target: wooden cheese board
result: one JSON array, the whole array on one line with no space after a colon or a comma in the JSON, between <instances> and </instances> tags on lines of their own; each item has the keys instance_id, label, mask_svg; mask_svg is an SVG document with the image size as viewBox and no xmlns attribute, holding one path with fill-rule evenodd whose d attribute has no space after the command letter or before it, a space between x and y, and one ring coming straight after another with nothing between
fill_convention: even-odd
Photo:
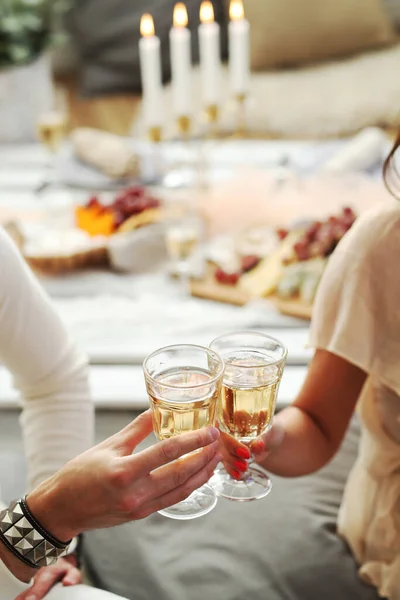
<instances>
[{"instance_id":1,"label":"wooden cheese board","mask_svg":"<svg viewBox=\"0 0 400 600\"><path fill-rule=\"evenodd\" d=\"M205 299L242 306L251 300L259 296L252 294L246 289L238 285L228 285L222 284L216 281L215 276L216 267L213 263L208 263L204 277L201 279L192 279L190 283L190 291L193 296ZM279 298L274 294L269 294L266 298L272 302L282 314L307 320L311 320L312 306L297 299L284 300Z\"/></svg>"}]
</instances>

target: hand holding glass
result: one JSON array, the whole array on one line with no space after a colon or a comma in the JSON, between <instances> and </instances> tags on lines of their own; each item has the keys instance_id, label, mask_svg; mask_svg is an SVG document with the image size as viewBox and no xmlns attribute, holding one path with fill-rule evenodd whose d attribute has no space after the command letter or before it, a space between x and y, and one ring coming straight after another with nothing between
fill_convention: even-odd
<instances>
[{"instance_id":1,"label":"hand holding glass","mask_svg":"<svg viewBox=\"0 0 400 600\"><path fill-rule=\"evenodd\" d=\"M257 437L271 428L278 391L286 360L287 350L280 341L263 334L254 332L240 332L222 336L213 341L210 346L214 350L222 357L225 363L225 371L218 411L218 420L221 431L228 433L250 447L251 442ZM258 465L252 463L240 481L233 479L224 468L218 470L210 482L218 495L234 500L245 501L262 498L270 492L272 485L270 478Z\"/></svg>"},{"instance_id":2,"label":"hand holding glass","mask_svg":"<svg viewBox=\"0 0 400 600\"><path fill-rule=\"evenodd\" d=\"M152 409L155 436L160 440L215 424L217 403L220 396L224 363L215 351L200 346L190 345L176 345L160 349L148 356L144 363L144 371L147 390ZM191 519L207 514L215 507L217 500L216 492L208 485L203 485L185 500L159 513L175 519Z\"/></svg>"}]
</instances>

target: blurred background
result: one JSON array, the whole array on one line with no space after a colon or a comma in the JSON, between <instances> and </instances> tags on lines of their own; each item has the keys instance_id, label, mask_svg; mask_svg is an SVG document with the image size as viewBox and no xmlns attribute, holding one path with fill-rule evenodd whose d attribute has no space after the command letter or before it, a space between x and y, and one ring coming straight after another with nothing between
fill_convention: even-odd
<instances>
[{"instance_id":1,"label":"blurred background","mask_svg":"<svg viewBox=\"0 0 400 600\"><path fill-rule=\"evenodd\" d=\"M341 0L337 2L256 0L244 0L244 12L250 24L250 63L254 72L250 89L252 107L249 128L253 135L286 136L333 136L350 134L364 126L377 125L392 128L398 124L398 84L396 76L400 50L397 42L400 19L398 0ZM140 18L145 11L153 15L156 32L161 41L162 73L167 95L170 76L169 34L174 6L174 0L129 1L87 0L78 2L71 0L36 1L8 0L0 6L0 69L23 69L32 96L39 94L39 77L51 76L66 89L70 108L70 126L92 126L123 134L129 133L139 115L141 84L138 43ZM194 71L199 58L198 35L200 0L187 0L187 7ZM229 0L213 0L214 15L221 28L220 42L222 60L228 57L227 29ZM193 99L200 83L195 71L193 85ZM3 90L0 98L3 113L5 100Z\"/></svg>"}]
</instances>

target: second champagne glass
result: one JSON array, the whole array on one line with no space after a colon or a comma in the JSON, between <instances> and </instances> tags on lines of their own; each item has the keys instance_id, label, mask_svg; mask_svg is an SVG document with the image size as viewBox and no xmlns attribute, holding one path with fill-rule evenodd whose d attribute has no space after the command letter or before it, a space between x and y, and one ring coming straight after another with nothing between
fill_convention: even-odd
<instances>
[{"instance_id":1,"label":"second champagne glass","mask_svg":"<svg viewBox=\"0 0 400 600\"><path fill-rule=\"evenodd\" d=\"M249 446L254 439L270 429L275 409L278 390L286 360L287 350L279 340L258 332L239 332L221 336L213 341L210 346L214 350L222 357L225 363L225 371L218 410L218 419L220 430L227 433ZM259 499L266 496L271 490L272 484L268 474L251 460L248 470L239 481L232 478L224 468L219 469L210 481L217 494L232 500L245 501Z\"/></svg>"},{"instance_id":2,"label":"second champagne glass","mask_svg":"<svg viewBox=\"0 0 400 600\"><path fill-rule=\"evenodd\" d=\"M210 349L194 345L174 345L157 350L144 360L144 371L147 390L152 409L154 431L157 438L161 440L187 432L214 425L216 420L216 411L221 389L224 363L217 353ZM185 500L171 507L158 511L163 515L171 518L183 520L191 519L205 515L215 507L217 500L216 492L206 483L194 492Z\"/></svg>"}]
</instances>

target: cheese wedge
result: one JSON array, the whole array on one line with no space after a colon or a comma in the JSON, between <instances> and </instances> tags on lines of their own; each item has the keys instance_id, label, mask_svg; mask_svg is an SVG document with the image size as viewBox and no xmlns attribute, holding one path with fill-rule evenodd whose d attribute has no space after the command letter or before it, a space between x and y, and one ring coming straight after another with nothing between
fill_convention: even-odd
<instances>
[{"instance_id":1,"label":"cheese wedge","mask_svg":"<svg viewBox=\"0 0 400 600\"><path fill-rule=\"evenodd\" d=\"M266 296L274 292L282 275L284 267L282 260L291 253L292 246L300 239L304 231L296 230L290 232L273 253L261 261L257 267L242 276L238 283L239 287L253 298Z\"/></svg>"},{"instance_id":2,"label":"cheese wedge","mask_svg":"<svg viewBox=\"0 0 400 600\"><path fill-rule=\"evenodd\" d=\"M128 218L118 229L118 233L123 232L128 232L143 226L159 222L163 217L163 211L159 208L151 208L143 211Z\"/></svg>"}]
</instances>

